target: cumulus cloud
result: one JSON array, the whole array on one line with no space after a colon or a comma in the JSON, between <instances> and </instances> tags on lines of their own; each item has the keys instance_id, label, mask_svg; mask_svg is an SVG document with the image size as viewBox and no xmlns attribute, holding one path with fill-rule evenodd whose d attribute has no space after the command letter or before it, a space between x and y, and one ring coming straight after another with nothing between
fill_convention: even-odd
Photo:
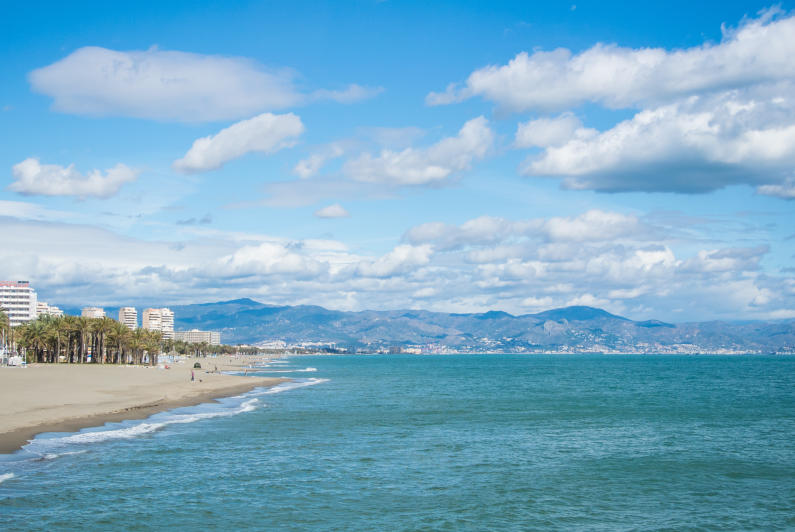
<instances>
[{"instance_id":1,"label":"cumulus cloud","mask_svg":"<svg viewBox=\"0 0 795 532\"><path fill-rule=\"evenodd\" d=\"M795 16L781 17L777 10L769 10L757 19L746 20L737 29L724 29L723 39L717 44L706 44L682 50L668 50L660 48L628 48L615 45L598 44L578 54L562 48L551 51L521 52L504 66L492 65L473 71L462 88L452 84L442 93L430 93L425 100L430 105L450 104L478 95L504 108L515 111L539 110L550 111L567 109L587 102L595 102L611 108L623 108L669 101L692 95L745 87L763 82L775 82L795 77L795 64L791 59L795 54Z\"/></svg>"},{"instance_id":2,"label":"cumulus cloud","mask_svg":"<svg viewBox=\"0 0 795 532\"><path fill-rule=\"evenodd\" d=\"M790 98L781 98L780 93L795 89L792 85L724 93L707 97L693 97L685 101L642 111L599 134L577 135L560 145L549 145L541 154L532 156L519 168L524 175L561 177L566 188L589 189L608 192L635 191L705 192L733 184L770 185L774 188L760 188L759 193L786 196L786 186L781 183L790 177L795 159L795 102Z\"/></svg>"},{"instance_id":3,"label":"cumulus cloud","mask_svg":"<svg viewBox=\"0 0 795 532\"><path fill-rule=\"evenodd\" d=\"M339 204L332 204L317 210L314 214L316 217L323 218L341 218L350 216L349 212L343 207Z\"/></svg>"},{"instance_id":4,"label":"cumulus cloud","mask_svg":"<svg viewBox=\"0 0 795 532\"><path fill-rule=\"evenodd\" d=\"M485 118L481 116L466 122L455 137L448 137L427 148L407 148L401 151L396 151L385 149L375 156L369 153L365 153L345 163L343 171L357 181L398 185L424 185L442 182L454 173L468 169L474 161L482 159L493 145L494 134Z\"/></svg>"},{"instance_id":5,"label":"cumulus cloud","mask_svg":"<svg viewBox=\"0 0 795 532\"><path fill-rule=\"evenodd\" d=\"M54 63L31 72L28 77L34 91L53 97L53 107L59 111L76 114L102 116L128 116L165 121L198 122L237 119L267 110L276 110L315 100L332 100L347 104L377 94L383 89L364 87L354 84L340 91L320 90L310 94L302 94L292 83L297 74L289 68L269 69L248 58L160 50L155 47L146 50L120 51L99 47L82 47Z\"/></svg>"},{"instance_id":6,"label":"cumulus cloud","mask_svg":"<svg viewBox=\"0 0 795 532\"><path fill-rule=\"evenodd\" d=\"M217 169L232 160L252 152L270 154L295 144L295 139L303 133L304 127L299 117L292 113L278 115L264 113L255 117L238 122L213 135L197 139L187 153L172 164L175 170L186 173L202 172Z\"/></svg>"},{"instance_id":7,"label":"cumulus cloud","mask_svg":"<svg viewBox=\"0 0 795 532\"><path fill-rule=\"evenodd\" d=\"M556 146L563 144L576 137L585 139L593 136L599 132L589 128L584 128L580 120L571 113L565 113L555 118L542 118L518 124L514 145L518 148L543 147Z\"/></svg>"},{"instance_id":8,"label":"cumulus cloud","mask_svg":"<svg viewBox=\"0 0 795 532\"><path fill-rule=\"evenodd\" d=\"M433 250L430 245L425 245L415 246L403 244L395 247L392 251L377 259L371 262L362 262L358 265L357 272L365 276L380 277L385 277L401 273L405 273L414 269L419 266L423 266L429 263Z\"/></svg>"},{"instance_id":9,"label":"cumulus cloud","mask_svg":"<svg viewBox=\"0 0 795 532\"><path fill-rule=\"evenodd\" d=\"M85 176L76 170L73 164L66 167L53 164L41 164L37 158L28 158L13 166L12 171L15 181L9 185L9 189L24 195L64 196L108 198L118 193L122 186L137 179L139 172L120 163L105 171L93 170Z\"/></svg>"}]
</instances>

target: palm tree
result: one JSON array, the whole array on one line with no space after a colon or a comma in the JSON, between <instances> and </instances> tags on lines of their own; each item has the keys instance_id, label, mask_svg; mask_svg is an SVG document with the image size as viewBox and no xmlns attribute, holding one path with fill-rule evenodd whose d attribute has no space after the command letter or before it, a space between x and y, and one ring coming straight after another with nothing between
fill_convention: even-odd
<instances>
[{"instance_id":1,"label":"palm tree","mask_svg":"<svg viewBox=\"0 0 795 532\"><path fill-rule=\"evenodd\" d=\"M105 344L106 338L114 326L115 321L107 317L103 317L98 319L93 320L93 328L97 342L96 349L97 356L92 356L92 362L106 363L106 348Z\"/></svg>"},{"instance_id":2,"label":"palm tree","mask_svg":"<svg viewBox=\"0 0 795 532\"><path fill-rule=\"evenodd\" d=\"M45 321L36 319L21 326L20 342L26 350L26 360L28 348L33 351L34 359L35 362L44 362L44 354L47 344L47 327Z\"/></svg>"},{"instance_id":3,"label":"palm tree","mask_svg":"<svg viewBox=\"0 0 795 532\"><path fill-rule=\"evenodd\" d=\"M79 362L82 363L87 360L87 340L91 333L92 329L92 324L88 318L78 317L76 323L76 331L79 335Z\"/></svg>"},{"instance_id":4,"label":"palm tree","mask_svg":"<svg viewBox=\"0 0 795 532\"><path fill-rule=\"evenodd\" d=\"M118 364L126 363L125 354L125 347L127 347L132 331L123 324L114 320L108 333L108 341L114 345L116 349L116 353L113 361Z\"/></svg>"},{"instance_id":5,"label":"palm tree","mask_svg":"<svg viewBox=\"0 0 795 532\"><path fill-rule=\"evenodd\" d=\"M75 338L77 334L78 326L78 318L74 316L63 316L61 323L61 329L67 342L66 351L66 359L67 363L73 363L75 360L75 351L76 343Z\"/></svg>"},{"instance_id":6,"label":"palm tree","mask_svg":"<svg viewBox=\"0 0 795 532\"><path fill-rule=\"evenodd\" d=\"M7 314L0 308L0 350L3 354L7 354L7 347L9 340L10 326L10 322Z\"/></svg>"},{"instance_id":7,"label":"palm tree","mask_svg":"<svg viewBox=\"0 0 795 532\"><path fill-rule=\"evenodd\" d=\"M145 341L144 343L148 355L150 366L153 366L157 364L157 360L160 350L162 339L162 333L158 331L146 331Z\"/></svg>"},{"instance_id":8,"label":"palm tree","mask_svg":"<svg viewBox=\"0 0 795 532\"><path fill-rule=\"evenodd\" d=\"M129 345L133 355L133 363L137 365L141 364L143 351L145 349L147 332L145 329L139 328L133 331L129 340Z\"/></svg>"}]
</instances>

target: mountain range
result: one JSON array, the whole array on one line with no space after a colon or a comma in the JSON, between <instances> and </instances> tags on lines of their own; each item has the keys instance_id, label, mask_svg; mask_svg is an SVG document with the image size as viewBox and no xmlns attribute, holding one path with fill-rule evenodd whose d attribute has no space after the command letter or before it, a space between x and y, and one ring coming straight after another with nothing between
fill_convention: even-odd
<instances>
[{"instance_id":1,"label":"mountain range","mask_svg":"<svg viewBox=\"0 0 795 532\"><path fill-rule=\"evenodd\" d=\"M748 352L781 353L795 352L795 320L730 322L722 321L693 322L673 324L655 320L635 321L597 308L578 306L555 309L535 314L515 315L499 311L480 313L443 313L418 310L368 311L355 312L331 310L318 306L279 306L264 304L247 298L211 303L173 306L176 330L196 329L221 331L223 343L262 343L283 341L290 345L314 343L327 344L354 351L366 351L418 349L428 352L585 352L696 353Z\"/></svg>"}]
</instances>

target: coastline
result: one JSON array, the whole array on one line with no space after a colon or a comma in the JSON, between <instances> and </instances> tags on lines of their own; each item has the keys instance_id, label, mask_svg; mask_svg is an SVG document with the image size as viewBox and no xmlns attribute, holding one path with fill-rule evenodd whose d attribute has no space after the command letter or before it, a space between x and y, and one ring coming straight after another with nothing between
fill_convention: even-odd
<instances>
[{"instance_id":1,"label":"coastline","mask_svg":"<svg viewBox=\"0 0 795 532\"><path fill-rule=\"evenodd\" d=\"M193 369L194 360L190 359L167 370L149 367L66 365L33 365L27 368L5 368L0 371L0 444L0 454L9 454L17 451L37 435L46 432L75 432L84 428L101 426L109 422L142 419L159 412L209 402L216 399L242 394L258 387L269 387L291 380L287 378L253 377L223 374L219 371L238 371L248 366L239 360L224 360L220 359L199 359L213 369L217 364L219 372L210 372L205 369ZM191 372L195 373L195 380L191 382Z\"/></svg>"}]
</instances>

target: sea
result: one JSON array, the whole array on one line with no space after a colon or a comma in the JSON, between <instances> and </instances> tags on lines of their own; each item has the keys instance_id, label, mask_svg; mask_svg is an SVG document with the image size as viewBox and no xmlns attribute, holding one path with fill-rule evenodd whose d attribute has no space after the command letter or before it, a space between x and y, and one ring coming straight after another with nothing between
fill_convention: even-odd
<instances>
[{"instance_id":1,"label":"sea","mask_svg":"<svg viewBox=\"0 0 795 532\"><path fill-rule=\"evenodd\" d=\"M370 530L795 530L795 356L628 355L360 355L287 358L257 369L254 374L292 377L291 382L202 405L159 413L147 419L110 424L73 433L42 434L17 453L0 457L0 530Z\"/></svg>"}]
</instances>

